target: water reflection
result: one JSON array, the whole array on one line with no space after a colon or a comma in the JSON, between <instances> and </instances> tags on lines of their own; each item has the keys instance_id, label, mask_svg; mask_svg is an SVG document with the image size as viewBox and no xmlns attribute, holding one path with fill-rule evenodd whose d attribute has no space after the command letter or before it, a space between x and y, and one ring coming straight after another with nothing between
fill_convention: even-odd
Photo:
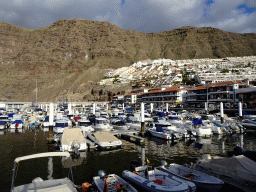
<instances>
[{"instance_id":1,"label":"water reflection","mask_svg":"<svg viewBox=\"0 0 256 192\"><path fill-rule=\"evenodd\" d=\"M206 153L208 153L213 156L215 155L227 157L227 151L232 151L237 146L242 147L244 151L247 150L255 151L256 149L255 135L247 134L236 134L229 136L223 136L217 135L210 138L196 138L195 140L185 139L172 143L171 141L167 141L152 137L145 137L145 145L141 146L125 140L121 140L123 144L121 149L110 151L91 151L80 153L80 156L73 156L72 158L74 169L75 184L80 185L86 181L91 182L94 175L95 177L100 169L104 170L108 173L113 173L121 175L123 170L128 169L132 160L136 160L142 164L144 162L148 159L157 166L159 166L161 160L165 160L169 163L186 164L195 163L196 159ZM11 180L11 172L14 159L21 156L49 151L56 151L54 144L48 144L48 137L49 129L44 128L40 130L32 132L32 131L21 129L17 130L20 136L15 135L15 129L3 130L0 134L0 149L2 160L1 158L0 171L5 174L0 175L1 183L5 183L0 187L7 190L10 186ZM46 164L48 167L48 174L47 178L52 176L51 169L51 161L49 158ZM64 158L60 165L62 167L66 166ZM27 170L29 175L33 173ZM61 137L61 135L56 136Z\"/></svg>"}]
</instances>

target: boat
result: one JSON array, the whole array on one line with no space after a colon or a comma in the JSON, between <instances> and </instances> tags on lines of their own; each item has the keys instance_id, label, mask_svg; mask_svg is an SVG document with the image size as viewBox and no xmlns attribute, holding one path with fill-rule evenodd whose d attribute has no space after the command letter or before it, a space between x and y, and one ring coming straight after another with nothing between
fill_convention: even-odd
<instances>
[{"instance_id":1,"label":"boat","mask_svg":"<svg viewBox=\"0 0 256 192\"><path fill-rule=\"evenodd\" d=\"M62 134L64 130L65 129L69 128L68 121L65 119L58 119L57 121L56 119L55 126L53 129L54 132L57 133L61 133Z\"/></svg>"},{"instance_id":2,"label":"boat","mask_svg":"<svg viewBox=\"0 0 256 192\"><path fill-rule=\"evenodd\" d=\"M116 138L115 136L108 132L94 132L96 133L91 133L87 135L88 139L89 139L96 144L97 148L101 150L109 150L119 148L121 148L122 144L122 141Z\"/></svg>"},{"instance_id":3,"label":"boat","mask_svg":"<svg viewBox=\"0 0 256 192\"><path fill-rule=\"evenodd\" d=\"M188 121L184 122L183 127L184 128L191 132L192 133L194 133L195 131L196 135L195 136L201 137L205 136L203 137L211 137L212 135L212 129L207 127L203 125L202 120L197 118L195 118L194 118L192 123L192 121Z\"/></svg>"},{"instance_id":4,"label":"boat","mask_svg":"<svg viewBox=\"0 0 256 192\"><path fill-rule=\"evenodd\" d=\"M170 174L157 169L155 169L151 166L147 165L141 166L139 166L138 162L134 161L130 164L131 171L125 170L122 173L122 177L126 180L135 184L142 188L146 191L150 191L155 192L155 191L164 192L192 192L196 191L196 186L193 182L183 180L175 176L170 175Z\"/></svg>"},{"instance_id":5,"label":"boat","mask_svg":"<svg viewBox=\"0 0 256 192\"><path fill-rule=\"evenodd\" d=\"M255 132L256 128L256 120L255 119L252 119L248 120L244 120L241 122L240 123L242 126L246 128L246 131L251 130L251 131L254 130Z\"/></svg>"},{"instance_id":6,"label":"boat","mask_svg":"<svg viewBox=\"0 0 256 192\"><path fill-rule=\"evenodd\" d=\"M197 188L200 188L204 190L211 191L219 191L224 184L225 183L221 180L217 178L202 172L198 171L191 167L192 168L173 163L168 165L165 160L160 163L162 164L161 166L156 169L158 169L171 174L185 180L195 183Z\"/></svg>"},{"instance_id":7,"label":"boat","mask_svg":"<svg viewBox=\"0 0 256 192\"><path fill-rule=\"evenodd\" d=\"M115 120L117 121L113 121L112 124L113 128L117 130L125 130L125 131L129 129L130 128L124 121L120 120Z\"/></svg>"},{"instance_id":8,"label":"boat","mask_svg":"<svg viewBox=\"0 0 256 192\"><path fill-rule=\"evenodd\" d=\"M122 191L133 192L137 192L137 190L130 184L117 175L115 174L110 174L106 176L105 172L101 170L98 173L99 176L97 176L93 177L93 181L97 188L100 192L109 191Z\"/></svg>"},{"instance_id":9,"label":"boat","mask_svg":"<svg viewBox=\"0 0 256 192\"><path fill-rule=\"evenodd\" d=\"M84 137L80 128L68 128L63 131L63 134L61 140L61 144L60 151L67 151L73 153L77 153L83 151L84 151L87 149L87 145L86 140Z\"/></svg>"},{"instance_id":10,"label":"boat","mask_svg":"<svg viewBox=\"0 0 256 192\"><path fill-rule=\"evenodd\" d=\"M18 119L17 119L13 121L10 126L11 129L16 129L16 128L20 129L24 127L23 126L24 124L22 120Z\"/></svg>"},{"instance_id":11,"label":"boat","mask_svg":"<svg viewBox=\"0 0 256 192\"><path fill-rule=\"evenodd\" d=\"M16 173L16 167L18 170L18 166L21 161L39 158L48 157L53 157L57 156L59 157L64 156L68 158L70 158L70 154L67 152L48 152L44 153L40 153L21 157L19 157L14 160L14 164L12 176L11 188L11 192L23 192L27 191L32 192L50 192L48 191L61 192L66 191L73 192L77 192L74 182L73 177L71 163L69 163L69 173L71 177L72 181L67 177L59 179L53 179L52 177L47 180L43 180L42 178L38 177L33 179L31 183L26 184L17 186L14 186L14 181ZM38 167L41 168L41 166Z\"/></svg>"},{"instance_id":12,"label":"boat","mask_svg":"<svg viewBox=\"0 0 256 192\"><path fill-rule=\"evenodd\" d=\"M223 179L226 183L227 180L233 183L239 183L243 185L251 186L256 187L256 162L250 159L243 155L241 155L229 157L211 156L210 154L205 154L198 158L198 159L196 163L196 166L203 169L208 171L216 175L225 178Z\"/></svg>"},{"instance_id":13,"label":"boat","mask_svg":"<svg viewBox=\"0 0 256 192\"><path fill-rule=\"evenodd\" d=\"M79 119L77 122L77 124L78 122L77 127L80 128L83 133L83 134L87 134L95 130L94 129L93 127L92 129L91 122L87 119L81 118L83 119Z\"/></svg>"},{"instance_id":14,"label":"boat","mask_svg":"<svg viewBox=\"0 0 256 192\"><path fill-rule=\"evenodd\" d=\"M0 119L0 130L3 130L9 127L9 121L4 119Z\"/></svg>"},{"instance_id":15,"label":"boat","mask_svg":"<svg viewBox=\"0 0 256 192\"><path fill-rule=\"evenodd\" d=\"M94 122L92 123L92 127L93 127L95 131L109 131L114 127L110 126L110 125L107 120L108 119L102 118L96 118Z\"/></svg>"},{"instance_id":16,"label":"boat","mask_svg":"<svg viewBox=\"0 0 256 192\"><path fill-rule=\"evenodd\" d=\"M171 139L173 140L177 140L179 137L180 136L176 133L165 130L162 130L164 129L160 126L158 126L155 128L156 127L150 128L147 130L152 136L157 137L162 139L171 140Z\"/></svg>"}]
</instances>

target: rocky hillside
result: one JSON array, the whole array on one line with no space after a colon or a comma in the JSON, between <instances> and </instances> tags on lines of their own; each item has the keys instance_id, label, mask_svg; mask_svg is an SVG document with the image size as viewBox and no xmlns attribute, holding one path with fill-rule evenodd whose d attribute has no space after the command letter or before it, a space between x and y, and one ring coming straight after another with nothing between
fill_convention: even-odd
<instances>
[{"instance_id":1,"label":"rocky hillside","mask_svg":"<svg viewBox=\"0 0 256 192\"><path fill-rule=\"evenodd\" d=\"M113 24L106 22L91 21L80 19L72 20L59 20L49 26L32 30L18 27L4 22L0 22L0 75L1 85L0 99L11 101L35 101L36 97L36 80L38 89L38 101L55 101L68 98L72 101L85 101L95 99L99 99L91 95L91 90L95 87L97 82L111 69L130 65L140 60L164 58L175 59L206 58L218 58L234 56L243 56L256 55L256 34L240 34L227 32L214 28L206 28L184 27L170 31L166 31L159 33L144 33L131 30L126 31ZM100 99L107 98L103 95ZM107 90L102 92L107 94ZM129 86L125 90L129 90Z\"/></svg>"}]
</instances>

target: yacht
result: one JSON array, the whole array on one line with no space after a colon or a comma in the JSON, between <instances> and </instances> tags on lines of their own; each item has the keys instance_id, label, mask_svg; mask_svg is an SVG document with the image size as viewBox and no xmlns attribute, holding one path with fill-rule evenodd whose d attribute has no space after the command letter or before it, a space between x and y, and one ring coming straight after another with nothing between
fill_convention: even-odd
<instances>
[{"instance_id":1,"label":"yacht","mask_svg":"<svg viewBox=\"0 0 256 192\"><path fill-rule=\"evenodd\" d=\"M79 119L77 122L77 124L78 122L77 127L81 129L81 130L84 134L89 133L95 130L94 129L93 127L92 129L91 122L87 119L81 118L83 119Z\"/></svg>"},{"instance_id":2,"label":"yacht","mask_svg":"<svg viewBox=\"0 0 256 192\"><path fill-rule=\"evenodd\" d=\"M56 133L63 133L64 129L67 129L69 127L68 122L67 120L63 119L58 119L60 120L56 120L54 129L52 130Z\"/></svg>"},{"instance_id":3,"label":"yacht","mask_svg":"<svg viewBox=\"0 0 256 192\"><path fill-rule=\"evenodd\" d=\"M92 127L93 127L95 131L109 131L114 127L110 126L110 125L107 120L108 119L102 118L96 118L92 125Z\"/></svg>"}]
</instances>

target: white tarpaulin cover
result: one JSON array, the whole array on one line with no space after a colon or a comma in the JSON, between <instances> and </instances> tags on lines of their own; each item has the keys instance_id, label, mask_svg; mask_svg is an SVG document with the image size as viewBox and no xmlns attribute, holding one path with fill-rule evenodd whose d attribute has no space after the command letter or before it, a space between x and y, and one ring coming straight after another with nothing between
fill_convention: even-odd
<instances>
[{"instance_id":1,"label":"white tarpaulin cover","mask_svg":"<svg viewBox=\"0 0 256 192\"><path fill-rule=\"evenodd\" d=\"M64 129L64 130L61 141L63 145L71 145L73 141L77 141L79 144L83 143L87 142L86 141L82 133L80 128L67 128L69 129Z\"/></svg>"},{"instance_id":2,"label":"white tarpaulin cover","mask_svg":"<svg viewBox=\"0 0 256 192\"><path fill-rule=\"evenodd\" d=\"M219 172L225 175L228 175L240 178L254 182L256 182L256 162L255 162L248 158L243 155L238 155L240 156L235 156L228 158L214 156L208 159L201 159L198 161L200 166Z\"/></svg>"}]
</instances>

